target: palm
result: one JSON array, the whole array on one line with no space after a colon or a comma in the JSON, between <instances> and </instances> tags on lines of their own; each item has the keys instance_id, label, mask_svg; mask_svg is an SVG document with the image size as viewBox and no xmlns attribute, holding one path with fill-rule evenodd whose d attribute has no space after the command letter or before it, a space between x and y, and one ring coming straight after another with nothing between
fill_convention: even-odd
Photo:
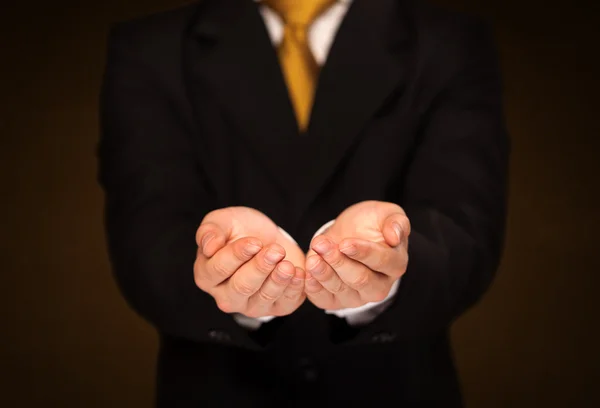
<instances>
[{"instance_id":1,"label":"palm","mask_svg":"<svg viewBox=\"0 0 600 408\"><path fill-rule=\"evenodd\" d=\"M325 233L337 243L341 242L344 238L358 238L374 242L383 243L385 240L382 231L382 227L387 217L402 210L398 205L386 202L370 201L365 201L349 207L340 214L336 219L335 224Z\"/></svg>"},{"instance_id":2,"label":"palm","mask_svg":"<svg viewBox=\"0 0 600 408\"><path fill-rule=\"evenodd\" d=\"M301 249L294 243L281 233L278 227L269 217L257 210L246 207L228 207L213 212L207 215L204 222L211 222L221 226L227 226L230 230L229 243L245 237L255 237L261 240L264 246L271 244L276 243L282 246L286 250L286 255L285 259L289 260L294 266L304 267L304 255Z\"/></svg>"}]
</instances>

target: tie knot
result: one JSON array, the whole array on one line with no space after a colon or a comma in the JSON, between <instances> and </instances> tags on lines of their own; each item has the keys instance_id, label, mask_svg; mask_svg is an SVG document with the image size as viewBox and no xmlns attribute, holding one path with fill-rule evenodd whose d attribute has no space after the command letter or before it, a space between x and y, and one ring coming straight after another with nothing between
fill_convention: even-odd
<instances>
[{"instance_id":1,"label":"tie knot","mask_svg":"<svg viewBox=\"0 0 600 408\"><path fill-rule=\"evenodd\" d=\"M316 18L334 4L335 4L337 0L262 0L262 3L279 15L286 25L307 26L311 25Z\"/></svg>"}]
</instances>

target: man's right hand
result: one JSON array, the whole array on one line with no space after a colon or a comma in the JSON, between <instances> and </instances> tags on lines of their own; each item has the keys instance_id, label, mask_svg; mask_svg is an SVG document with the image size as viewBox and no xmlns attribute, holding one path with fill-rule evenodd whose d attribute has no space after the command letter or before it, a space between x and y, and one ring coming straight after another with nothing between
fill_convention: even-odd
<instances>
[{"instance_id":1,"label":"man's right hand","mask_svg":"<svg viewBox=\"0 0 600 408\"><path fill-rule=\"evenodd\" d=\"M281 316L290 314L298 308L305 299L304 288L304 254L298 246L282 233L275 223L263 213L247 207L229 207L213 211L205 216L196 234L198 252L194 268L195 282L199 288L213 296L219 309L227 313L240 313L248 317Z\"/></svg>"}]
</instances>

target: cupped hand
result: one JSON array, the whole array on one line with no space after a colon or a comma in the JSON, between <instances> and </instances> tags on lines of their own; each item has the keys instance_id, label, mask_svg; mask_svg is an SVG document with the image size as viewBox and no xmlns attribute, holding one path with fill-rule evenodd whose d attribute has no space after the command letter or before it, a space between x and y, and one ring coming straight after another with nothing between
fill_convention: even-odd
<instances>
[{"instance_id":1,"label":"cupped hand","mask_svg":"<svg viewBox=\"0 0 600 408\"><path fill-rule=\"evenodd\" d=\"M370 302L379 302L387 297L393 284L404 274L408 261L408 239L410 232L410 223L401 207L392 203L376 201L366 201L354 205L343 211L336 219L334 224L326 231L312 240L306 260L306 278L305 291L310 301L318 307L327 310L333 310L359 307Z\"/></svg>"},{"instance_id":2,"label":"cupped hand","mask_svg":"<svg viewBox=\"0 0 600 408\"><path fill-rule=\"evenodd\" d=\"M274 222L264 214L254 209L245 207L229 207L213 211L205 216L196 234L198 249L194 270L195 281L198 287L212 296L221 310L227 313L240 313L249 317L280 316L289 314L296 310L305 299L304 286L304 269L305 257L298 245L284 235Z\"/></svg>"}]
</instances>

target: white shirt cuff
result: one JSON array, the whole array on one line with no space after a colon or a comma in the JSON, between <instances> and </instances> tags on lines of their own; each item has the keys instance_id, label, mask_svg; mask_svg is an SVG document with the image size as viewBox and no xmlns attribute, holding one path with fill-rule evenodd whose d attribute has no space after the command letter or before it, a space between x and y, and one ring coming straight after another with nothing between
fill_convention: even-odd
<instances>
[{"instance_id":1,"label":"white shirt cuff","mask_svg":"<svg viewBox=\"0 0 600 408\"><path fill-rule=\"evenodd\" d=\"M249 330L255 330L259 329L262 324L272 320L275 316L265 316L256 318L252 318L239 313L234 313L233 316L234 320L241 326Z\"/></svg>"}]
</instances>

